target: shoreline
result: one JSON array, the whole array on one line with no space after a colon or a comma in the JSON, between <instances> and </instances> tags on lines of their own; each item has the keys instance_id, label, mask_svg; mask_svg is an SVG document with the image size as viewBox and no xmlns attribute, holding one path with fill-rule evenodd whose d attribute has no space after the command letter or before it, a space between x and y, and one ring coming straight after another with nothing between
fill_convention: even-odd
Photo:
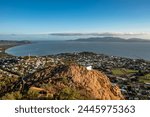
<instances>
[{"instance_id":1,"label":"shoreline","mask_svg":"<svg viewBox=\"0 0 150 117\"><path fill-rule=\"evenodd\" d=\"M24 41L17 41L13 40L15 41L4 40L0 40L0 58L15 57L25 57L28 55L24 56L20 56L12 55L7 53L6 50L11 48L14 47L24 45L34 43L31 41L26 40ZM42 55L38 55L38 57L39 57L55 56L56 57L60 55L67 55L71 54L69 55L73 54L71 55L78 53L76 54L83 53L92 53L94 54L106 56L111 58L112 57L118 58L119 60L119 58L129 60L141 60L146 62L150 62L150 60L148 60L140 58L134 58L121 56L111 55L100 53L93 52L87 51L83 51L79 52L75 52L63 53L52 54ZM31 57L35 57L34 55L30 55ZM4 45L2 44L5 43Z\"/></svg>"},{"instance_id":2,"label":"shoreline","mask_svg":"<svg viewBox=\"0 0 150 117\"><path fill-rule=\"evenodd\" d=\"M27 48L26 49L22 49L22 47L23 44L24 46L24 43L22 44L13 45L9 47L6 49L4 50L6 51L2 53L4 53L11 56L17 56L15 57L19 56L22 57L26 56L30 55L28 54L29 52L31 57L32 56L45 56L61 54L66 53L76 53L76 48L75 50L74 46L70 51L68 47L68 51L62 50L61 51L57 50L57 43L54 43L54 46L53 43L49 42L50 45L45 45L43 44L48 44L46 41L46 43L42 41L44 43L42 44L37 45L33 44L33 47L29 45L29 47L28 49L28 45L25 45L23 48ZM130 59L139 59L147 61L150 61L150 57L148 53L150 52L146 51L145 54L143 50L148 49L146 48L148 45L142 49L143 53L140 54L136 53L138 51L134 51L136 47L134 48L130 48L132 46L129 46L129 51L131 49L133 49L133 51L129 52L129 55L127 51L128 50L121 50L122 49L126 46L126 44L123 48L121 47L120 51L119 48L117 51L117 48L114 48L112 52L109 51L111 51L108 46L108 50L107 51L107 46L105 43L105 48L101 48L97 50L91 49L91 50L86 46L84 50L86 50L88 52L93 52L97 54L103 54L109 56L113 56L125 58ZM50 49L43 50L44 48L39 46L44 46L48 47L48 46L52 46L52 48L50 47ZM64 44L65 42L60 42L60 44L62 43L62 46L67 46L71 43ZM16 50L15 47L13 50L13 46L14 48L15 46L21 46L21 47L19 47L19 54L16 47ZM35 53L34 48L40 48L36 50L39 50L37 51ZM78 51L77 52L78 53L83 52L85 51ZM31 43L38 43L38 41L33 42ZM81 50L82 50L81 44L81 46L78 47L81 48ZM12 48L12 49L9 50L9 48ZM144 46L142 45L144 44L140 45L140 46ZM104 49L106 48L106 52ZM92 46L95 44L90 45ZM76 43L75 46L77 46ZM135 45L134 43L133 47ZM98 45L95 46L98 47ZM114 47L114 45L111 46ZM41 47L42 49L42 50L40 49ZM120 46L118 47L120 48ZM61 49L63 49L62 47ZM8 48L8 52L7 50ZM138 50L140 50L139 48ZM116 49L116 53L115 51ZM124 53L126 54L123 54Z\"/></svg>"},{"instance_id":3,"label":"shoreline","mask_svg":"<svg viewBox=\"0 0 150 117\"><path fill-rule=\"evenodd\" d=\"M5 58L9 57L13 57L15 56L7 53L6 54L6 50L13 47L23 45L29 44L32 42L30 41L12 41L4 40L0 40L0 58L4 58L7 57Z\"/></svg>"}]
</instances>

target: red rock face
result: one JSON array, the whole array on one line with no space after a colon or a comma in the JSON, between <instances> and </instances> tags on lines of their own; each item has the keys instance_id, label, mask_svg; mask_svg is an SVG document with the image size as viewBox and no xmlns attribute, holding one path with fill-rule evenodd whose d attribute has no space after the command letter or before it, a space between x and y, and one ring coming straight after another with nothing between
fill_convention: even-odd
<instances>
[{"instance_id":1,"label":"red rock face","mask_svg":"<svg viewBox=\"0 0 150 117\"><path fill-rule=\"evenodd\" d=\"M118 86L114 85L112 85L107 76L100 72L96 70L90 70L90 71L85 68L86 67L75 65L70 65L67 70L62 71L59 75L59 77L70 77L72 80L74 84L74 85L79 86L86 90L88 95L92 97L92 99L109 100L117 100L124 99L122 95Z\"/></svg>"}]
</instances>

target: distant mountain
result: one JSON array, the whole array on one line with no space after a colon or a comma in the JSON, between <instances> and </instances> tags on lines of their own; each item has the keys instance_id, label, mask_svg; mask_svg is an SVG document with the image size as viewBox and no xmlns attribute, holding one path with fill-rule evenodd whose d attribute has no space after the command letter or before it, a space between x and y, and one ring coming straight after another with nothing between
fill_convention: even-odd
<instances>
[{"instance_id":1,"label":"distant mountain","mask_svg":"<svg viewBox=\"0 0 150 117\"><path fill-rule=\"evenodd\" d=\"M74 40L71 41L75 41L86 42L150 42L150 40L145 39L135 38L125 39L117 37L92 37L88 38L82 38Z\"/></svg>"},{"instance_id":2,"label":"distant mountain","mask_svg":"<svg viewBox=\"0 0 150 117\"><path fill-rule=\"evenodd\" d=\"M135 42L150 42L150 40L146 39L135 38L131 38L126 41Z\"/></svg>"},{"instance_id":3,"label":"distant mountain","mask_svg":"<svg viewBox=\"0 0 150 117\"><path fill-rule=\"evenodd\" d=\"M113 36L126 35L126 34L112 33L51 33L48 35L61 36Z\"/></svg>"},{"instance_id":4,"label":"distant mountain","mask_svg":"<svg viewBox=\"0 0 150 117\"><path fill-rule=\"evenodd\" d=\"M48 35L61 36L77 36L86 35L83 33L51 33ZM87 35L89 35L88 33Z\"/></svg>"}]
</instances>

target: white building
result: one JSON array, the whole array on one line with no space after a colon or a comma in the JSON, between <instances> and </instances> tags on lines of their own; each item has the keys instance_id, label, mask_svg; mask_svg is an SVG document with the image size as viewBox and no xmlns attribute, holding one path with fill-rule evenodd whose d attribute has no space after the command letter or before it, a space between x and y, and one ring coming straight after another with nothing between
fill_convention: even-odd
<instances>
[{"instance_id":1,"label":"white building","mask_svg":"<svg viewBox=\"0 0 150 117\"><path fill-rule=\"evenodd\" d=\"M86 69L88 70L92 70L92 66L87 66Z\"/></svg>"}]
</instances>

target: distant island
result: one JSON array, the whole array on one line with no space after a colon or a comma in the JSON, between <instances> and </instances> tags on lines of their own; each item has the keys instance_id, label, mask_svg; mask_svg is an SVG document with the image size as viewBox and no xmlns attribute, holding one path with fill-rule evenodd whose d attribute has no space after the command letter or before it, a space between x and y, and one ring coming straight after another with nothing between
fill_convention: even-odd
<instances>
[{"instance_id":1,"label":"distant island","mask_svg":"<svg viewBox=\"0 0 150 117\"><path fill-rule=\"evenodd\" d=\"M132 34L124 33L126 34L117 33L112 33L107 32L103 33L51 33L48 35L61 36L101 36L110 37L108 36L112 37L110 36L116 36L129 35L134 35Z\"/></svg>"},{"instance_id":2,"label":"distant island","mask_svg":"<svg viewBox=\"0 0 150 117\"><path fill-rule=\"evenodd\" d=\"M61 36L79 36L86 35L90 35L92 34L88 34L78 33L52 33L48 35Z\"/></svg>"},{"instance_id":3,"label":"distant island","mask_svg":"<svg viewBox=\"0 0 150 117\"><path fill-rule=\"evenodd\" d=\"M88 42L150 42L150 40L146 39L134 38L126 39L118 37L91 37L89 38L81 38L73 40L69 40L72 41Z\"/></svg>"}]
</instances>

